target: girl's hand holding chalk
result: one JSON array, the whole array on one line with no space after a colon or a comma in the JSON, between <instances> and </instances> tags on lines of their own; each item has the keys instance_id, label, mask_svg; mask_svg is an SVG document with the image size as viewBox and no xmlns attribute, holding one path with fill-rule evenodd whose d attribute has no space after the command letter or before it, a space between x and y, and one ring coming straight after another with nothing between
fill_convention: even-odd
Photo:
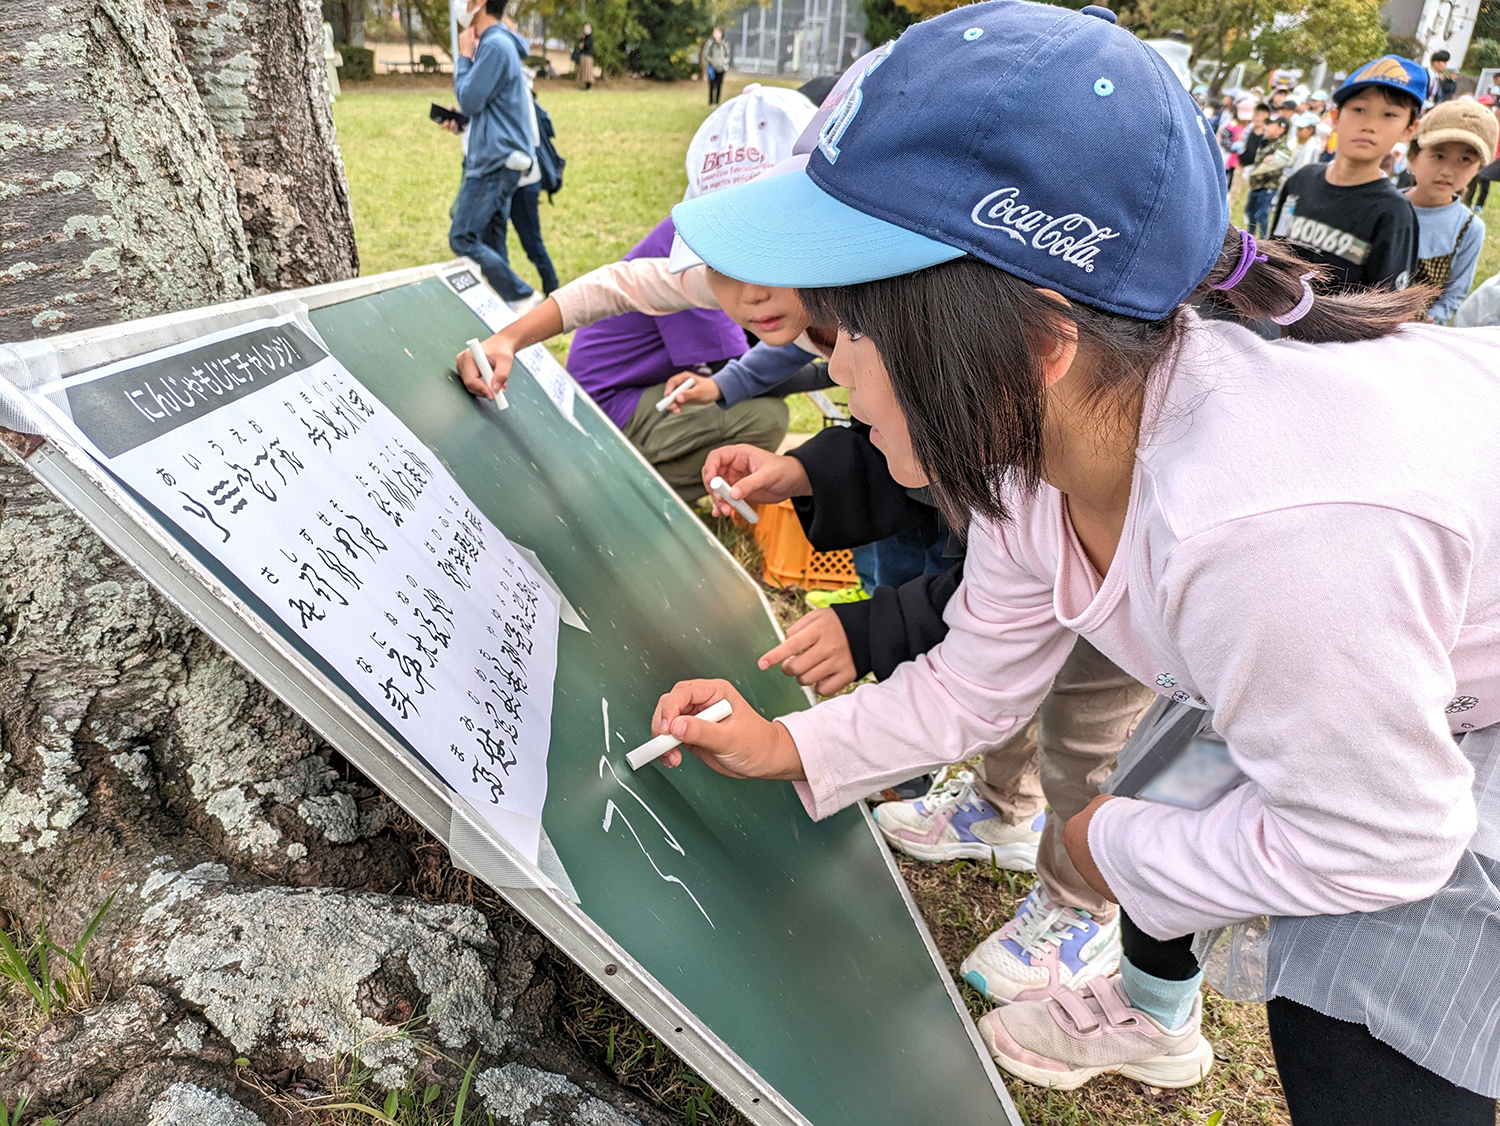
<instances>
[{"instance_id":1,"label":"girl's hand holding chalk","mask_svg":"<svg viewBox=\"0 0 1500 1126\"><path fill-rule=\"evenodd\" d=\"M773 453L745 444L717 448L710 452L703 471L704 485L710 490L713 503L712 515L725 517L731 513L733 499L740 499L752 504L774 504L790 497L812 495L811 485L802 463L796 458ZM714 491L711 482L718 477L728 484L731 497L727 499Z\"/></svg>"},{"instance_id":2,"label":"girl's hand holding chalk","mask_svg":"<svg viewBox=\"0 0 1500 1126\"><path fill-rule=\"evenodd\" d=\"M491 390L491 396L500 410L508 409L508 402L503 390L504 381L497 382L497 378L479 339L470 339L467 343L469 353L474 362L484 385Z\"/></svg>"},{"instance_id":3,"label":"girl's hand holding chalk","mask_svg":"<svg viewBox=\"0 0 1500 1126\"><path fill-rule=\"evenodd\" d=\"M665 412L670 408L675 408L673 413L680 413L680 406L686 396L697 384L697 376L689 375L686 380L679 383L674 387L669 380L667 387L667 394L655 404L655 410L659 413Z\"/></svg>"},{"instance_id":4,"label":"girl's hand holding chalk","mask_svg":"<svg viewBox=\"0 0 1500 1126\"><path fill-rule=\"evenodd\" d=\"M465 350L456 356L456 369L466 389L475 397L495 400L502 410L508 405L503 394L514 359L514 350L503 332L494 335L483 341L475 339L468 341Z\"/></svg>"},{"instance_id":5,"label":"girl's hand holding chalk","mask_svg":"<svg viewBox=\"0 0 1500 1126\"><path fill-rule=\"evenodd\" d=\"M757 714L731 684L722 680L682 681L660 699L653 717L652 732L673 736L711 768L729 777L802 780L806 778L797 748L786 728ZM718 722L705 722L698 715L724 700L732 707L728 717ZM673 748L658 759L664 766L675 767L682 761L682 750Z\"/></svg>"},{"instance_id":6,"label":"girl's hand holding chalk","mask_svg":"<svg viewBox=\"0 0 1500 1126\"><path fill-rule=\"evenodd\" d=\"M723 396L716 382L711 376L684 371L674 375L667 380L665 386L666 394L656 407L658 411L670 410L673 414L680 413L683 406L689 404L709 404L719 401Z\"/></svg>"},{"instance_id":7,"label":"girl's hand holding chalk","mask_svg":"<svg viewBox=\"0 0 1500 1126\"><path fill-rule=\"evenodd\" d=\"M759 517L755 510L742 500L734 496L730 486L720 477L714 477L709 481L709 486L712 491L750 524L758 523Z\"/></svg>"},{"instance_id":8,"label":"girl's hand holding chalk","mask_svg":"<svg viewBox=\"0 0 1500 1126\"><path fill-rule=\"evenodd\" d=\"M633 770L638 770L680 745L680 740L670 734L661 734L639 747L627 753L627 761ZM718 722L732 715L732 706L728 700L724 699L695 714L694 718L703 722Z\"/></svg>"}]
</instances>

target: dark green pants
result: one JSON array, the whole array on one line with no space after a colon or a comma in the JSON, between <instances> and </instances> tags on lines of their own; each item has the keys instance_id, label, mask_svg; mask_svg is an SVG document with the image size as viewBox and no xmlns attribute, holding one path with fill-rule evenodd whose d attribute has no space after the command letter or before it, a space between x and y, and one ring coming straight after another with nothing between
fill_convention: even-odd
<instances>
[{"instance_id":1,"label":"dark green pants","mask_svg":"<svg viewBox=\"0 0 1500 1126\"><path fill-rule=\"evenodd\" d=\"M744 443L775 451L787 431L790 414L784 400L774 397L756 397L722 410L718 404L685 404L680 413L656 412L654 406L666 393L664 384L643 390L640 402L624 429L625 435L689 504L706 494L700 474L710 451L721 446Z\"/></svg>"}]
</instances>

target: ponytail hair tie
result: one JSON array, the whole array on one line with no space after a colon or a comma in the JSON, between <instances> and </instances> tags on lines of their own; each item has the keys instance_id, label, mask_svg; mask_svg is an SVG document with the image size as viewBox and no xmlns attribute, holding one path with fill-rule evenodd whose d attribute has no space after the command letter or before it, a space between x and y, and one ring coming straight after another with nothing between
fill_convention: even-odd
<instances>
[{"instance_id":1,"label":"ponytail hair tie","mask_svg":"<svg viewBox=\"0 0 1500 1126\"><path fill-rule=\"evenodd\" d=\"M1232 289L1242 281L1254 263L1267 261L1267 255L1257 253L1257 245L1255 237L1247 229L1239 231L1241 238L1241 254L1236 267L1224 281L1211 287L1212 291L1226 291Z\"/></svg>"},{"instance_id":2,"label":"ponytail hair tie","mask_svg":"<svg viewBox=\"0 0 1500 1126\"><path fill-rule=\"evenodd\" d=\"M1314 302L1314 294L1309 284L1309 280L1317 276L1313 271L1301 275L1302 296L1296 305L1286 313L1275 315L1270 318L1274 323L1283 326L1287 326L1300 320L1311 310Z\"/></svg>"}]
</instances>

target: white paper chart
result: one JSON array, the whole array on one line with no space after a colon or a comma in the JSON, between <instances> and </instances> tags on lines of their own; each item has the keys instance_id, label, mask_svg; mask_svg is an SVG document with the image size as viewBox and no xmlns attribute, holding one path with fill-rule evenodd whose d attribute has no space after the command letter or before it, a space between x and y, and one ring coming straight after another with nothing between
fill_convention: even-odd
<instances>
[{"instance_id":1,"label":"white paper chart","mask_svg":"<svg viewBox=\"0 0 1500 1126\"><path fill-rule=\"evenodd\" d=\"M537 343L520 350L515 357L540 386L564 417L581 431L581 426L574 415L575 387L573 380L543 344ZM469 269L464 269L445 275L444 281L480 318L493 333L517 319L490 288L482 284Z\"/></svg>"},{"instance_id":2,"label":"white paper chart","mask_svg":"<svg viewBox=\"0 0 1500 1126\"><path fill-rule=\"evenodd\" d=\"M291 318L241 327L74 377L37 393L43 407L114 473L189 533L264 601L512 843L536 862L545 797L559 620L558 596L497 528L478 512L431 451Z\"/></svg>"}]
</instances>

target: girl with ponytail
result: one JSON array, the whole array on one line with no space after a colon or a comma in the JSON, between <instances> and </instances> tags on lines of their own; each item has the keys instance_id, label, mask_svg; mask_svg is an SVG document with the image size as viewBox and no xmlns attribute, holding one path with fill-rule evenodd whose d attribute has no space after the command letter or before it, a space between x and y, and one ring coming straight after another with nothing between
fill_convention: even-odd
<instances>
[{"instance_id":1,"label":"girl with ponytail","mask_svg":"<svg viewBox=\"0 0 1500 1126\"><path fill-rule=\"evenodd\" d=\"M727 681L685 681L661 699L654 722L721 773L793 780L810 815L821 817L939 761L956 762L1001 742L1030 717L1078 636L1164 698L1205 713L1231 771L1203 800L1098 796L1067 822L1062 843L1094 891L1122 906L1120 974L1002 1005L980 1020L981 1036L1001 1067L1027 1081L1069 1089L1111 1071L1157 1086L1192 1086L1214 1061L1203 1035L1193 935L1268 917L1259 989L1293 1123L1493 1123L1500 1086L1500 662L1500 444L1500 332L1413 325L1431 295L1416 291L1320 295L1320 270L1228 226L1220 160L1199 112L1165 64L1098 7L1075 11L1008 0L990 0L915 25L854 85L804 169L679 206L673 215L683 240L714 269L753 284L798 287L813 319L841 326L830 366L902 486L928 486L970 542L963 585L948 605L945 641L882 682L773 721L757 715ZM1043 753L1043 787L1079 781ZM726 697L734 714L717 725L693 717Z\"/></svg>"}]
</instances>

